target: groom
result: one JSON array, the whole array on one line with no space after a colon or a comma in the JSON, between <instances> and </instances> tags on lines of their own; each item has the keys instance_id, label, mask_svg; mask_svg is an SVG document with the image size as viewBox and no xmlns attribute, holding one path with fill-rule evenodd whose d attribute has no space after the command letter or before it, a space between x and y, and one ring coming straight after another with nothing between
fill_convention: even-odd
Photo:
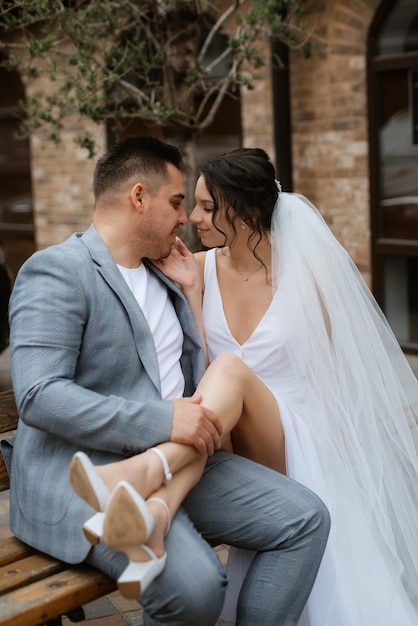
<instances>
[{"instance_id":1,"label":"groom","mask_svg":"<svg viewBox=\"0 0 418 626\"><path fill-rule=\"evenodd\" d=\"M21 419L14 446L7 451L11 470L11 527L16 536L40 550L73 564L85 560L117 579L127 564L125 555L100 544L94 548L83 538L82 525L92 514L91 508L75 495L68 481L68 465L76 450L85 450L96 465L122 459L167 440L189 444L210 455L202 480L187 497L166 538L167 566L141 597L145 625L213 626L221 611L227 583L225 571L205 539L258 551L242 587L239 624L296 625L314 582L329 531L329 515L323 503L306 488L273 471L238 456L219 451L220 429L217 416L189 399L205 369L198 334L191 311L181 292L148 261L168 256L180 226L186 223L181 156L175 147L150 137L131 137L113 146L97 163L94 178L95 207L92 226L84 233L76 233L63 243L35 253L22 268L16 280L10 306L11 334L11 361L14 390ZM143 265L156 274L166 293L170 330L155 329L143 313L147 307L152 322L153 306L150 293L141 291L142 308L121 273ZM164 354L179 340L181 356L177 366L164 373L157 354Z\"/></svg>"}]
</instances>

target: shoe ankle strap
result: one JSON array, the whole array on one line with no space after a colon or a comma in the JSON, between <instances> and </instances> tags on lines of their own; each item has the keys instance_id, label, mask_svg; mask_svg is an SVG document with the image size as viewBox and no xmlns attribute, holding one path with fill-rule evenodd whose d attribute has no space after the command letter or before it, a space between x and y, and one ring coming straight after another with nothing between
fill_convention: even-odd
<instances>
[{"instance_id":1,"label":"shoe ankle strap","mask_svg":"<svg viewBox=\"0 0 418 626\"><path fill-rule=\"evenodd\" d=\"M152 447L148 450L155 452L159 457L162 463L165 478L164 480L164 484L166 484L172 480L172 473L171 473L167 459L165 455L160 449L155 447Z\"/></svg>"},{"instance_id":2,"label":"shoe ankle strap","mask_svg":"<svg viewBox=\"0 0 418 626\"><path fill-rule=\"evenodd\" d=\"M162 499L158 497L150 497L146 502L148 503L153 502L157 502L161 504L165 510L167 515L167 528L165 533L165 537L167 535L170 529L171 525L171 516L169 508L166 502Z\"/></svg>"}]
</instances>

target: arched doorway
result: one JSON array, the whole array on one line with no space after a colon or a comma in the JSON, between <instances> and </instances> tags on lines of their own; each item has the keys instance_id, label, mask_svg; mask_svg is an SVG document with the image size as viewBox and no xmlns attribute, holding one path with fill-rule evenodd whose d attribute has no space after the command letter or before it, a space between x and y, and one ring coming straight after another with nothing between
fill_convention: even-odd
<instances>
[{"instance_id":1,"label":"arched doorway","mask_svg":"<svg viewBox=\"0 0 418 626\"><path fill-rule=\"evenodd\" d=\"M369 32L369 65L370 175L373 277L373 290L404 350L411 353L418 353L418 3L414 0L384 0L379 6Z\"/></svg>"}]
</instances>

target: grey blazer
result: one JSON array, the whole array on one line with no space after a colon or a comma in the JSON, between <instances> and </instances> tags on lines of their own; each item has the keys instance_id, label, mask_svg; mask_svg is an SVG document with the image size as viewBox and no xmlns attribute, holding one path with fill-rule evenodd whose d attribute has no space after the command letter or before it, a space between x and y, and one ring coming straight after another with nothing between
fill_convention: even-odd
<instances>
[{"instance_id":1,"label":"grey blazer","mask_svg":"<svg viewBox=\"0 0 418 626\"><path fill-rule=\"evenodd\" d=\"M168 439L171 431L172 404L161 399L159 372L153 340L147 323L108 250L92 225L87 232L74 234L63 243L35 253L21 268L14 287L10 305L12 378L20 419L13 450L4 445L5 456L9 459L11 482L11 528L15 535L34 547L70 563L81 562L91 547L81 532L82 523L93 513L92 509L74 494L68 479L68 467L75 450L85 450L95 463L104 463L134 454ZM186 382L185 395L191 395L204 371L204 361L197 330L187 302L175 285L149 264L151 268L168 287L184 332L183 353L181 363Z\"/></svg>"}]
</instances>

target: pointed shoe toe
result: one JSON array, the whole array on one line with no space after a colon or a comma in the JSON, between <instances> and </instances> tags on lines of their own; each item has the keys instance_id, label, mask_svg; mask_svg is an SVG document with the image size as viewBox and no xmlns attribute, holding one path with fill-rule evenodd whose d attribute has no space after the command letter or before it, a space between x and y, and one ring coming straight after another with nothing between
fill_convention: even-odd
<instances>
[{"instance_id":1,"label":"pointed shoe toe","mask_svg":"<svg viewBox=\"0 0 418 626\"><path fill-rule=\"evenodd\" d=\"M97 511L104 511L110 498L110 492L96 470L88 455L80 451L75 454L71 461L69 469L69 476L72 487L79 497Z\"/></svg>"}]
</instances>

